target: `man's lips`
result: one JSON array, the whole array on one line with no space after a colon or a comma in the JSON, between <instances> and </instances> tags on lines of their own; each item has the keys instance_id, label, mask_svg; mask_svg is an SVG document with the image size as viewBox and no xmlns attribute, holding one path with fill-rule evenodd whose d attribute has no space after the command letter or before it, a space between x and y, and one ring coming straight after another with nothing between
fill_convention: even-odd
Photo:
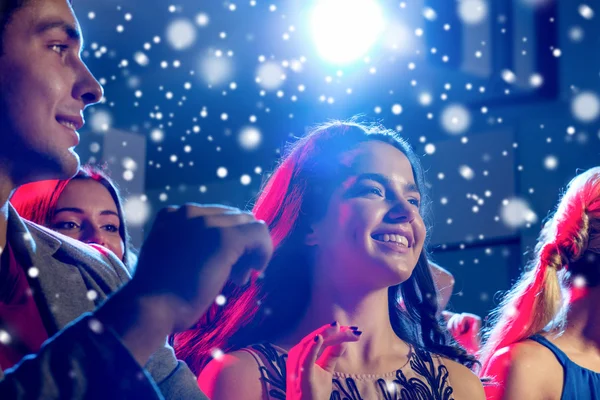
<instances>
[{"instance_id":1,"label":"man's lips","mask_svg":"<svg viewBox=\"0 0 600 400\"><path fill-rule=\"evenodd\" d=\"M66 115L62 114L64 115L57 115L56 118L57 122L64 126L74 130L76 131L82 128L84 124L83 118L79 115Z\"/></svg>"}]
</instances>

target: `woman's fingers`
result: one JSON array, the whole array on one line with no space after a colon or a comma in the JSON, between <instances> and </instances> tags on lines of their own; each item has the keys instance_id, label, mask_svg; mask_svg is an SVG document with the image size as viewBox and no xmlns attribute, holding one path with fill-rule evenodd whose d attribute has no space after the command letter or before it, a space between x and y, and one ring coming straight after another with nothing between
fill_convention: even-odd
<instances>
[{"instance_id":1,"label":"woman's fingers","mask_svg":"<svg viewBox=\"0 0 600 400\"><path fill-rule=\"evenodd\" d=\"M301 362L302 368L301 374L308 376L311 374L317 360L318 353L319 353L322 347L323 341L323 337L319 334L314 336L313 340L309 342L302 357L303 357Z\"/></svg>"},{"instance_id":2,"label":"woman's fingers","mask_svg":"<svg viewBox=\"0 0 600 400\"><path fill-rule=\"evenodd\" d=\"M358 341L362 332L345 327L346 328L328 337L324 342L322 346L322 351L317 360L315 363L329 373L333 373L337 363L346 350L349 343Z\"/></svg>"},{"instance_id":3,"label":"woman's fingers","mask_svg":"<svg viewBox=\"0 0 600 400\"><path fill-rule=\"evenodd\" d=\"M322 369L332 374L335 370L335 367L340 358L345 352L347 347L347 343L342 343L336 345L325 348L323 352L319 358L316 362Z\"/></svg>"},{"instance_id":4,"label":"woman's fingers","mask_svg":"<svg viewBox=\"0 0 600 400\"><path fill-rule=\"evenodd\" d=\"M332 333L337 332L340 328L339 324L335 321L330 324L324 325L315 330L304 337L301 342L305 342L313 340L318 335L322 335L324 339Z\"/></svg>"},{"instance_id":5,"label":"woman's fingers","mask_svg":"<svg viewBox=\"0 0 600 400\"><path fill-rule=\"evenodd\" d=\"M303 338L298 344L292 347L288 353L287 363L286 383L287 387L286 394L286 399L321 399L330 398L332 377L336 365L346 350L348 343L358 341L362 332L356 327L340 326L335 322L319 328Z\"/></svg>"}]
</instances>

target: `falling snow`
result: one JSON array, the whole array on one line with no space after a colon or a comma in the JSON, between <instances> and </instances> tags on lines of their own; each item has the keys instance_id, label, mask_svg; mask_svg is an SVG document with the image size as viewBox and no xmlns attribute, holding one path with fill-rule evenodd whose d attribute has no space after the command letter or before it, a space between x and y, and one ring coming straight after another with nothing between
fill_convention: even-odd
<instances>
[{"instance_id":1,"label":"falling snow","mask_svg":"<svg viewBox=\"0 0 600 400\"><path fill-rule=\"evenodd\" d=\"M157 209L172 201L232 201L220 187L237 188L244 202L253 198L283 152L285 142L303 135L311 124L364 112L366 121L378 120L408 140L422 157L432 194L437 226L460 233L459 239L472 244L492 236L480 226L506 229L539 229L538 217L540 198L549 196L535 177L542 176L556 186L567 177L563 169L575 172L571 154L590 151L600 143L600 102L597 89L600 67L592 61L573 60L577 51L584 51L597 34L594 2L565 3L563 8L573 16L555 21L557 41L539 50L531 33L518 34L525 16L502 15L487 0L462 0L451 3L456 18L446 19L447 7L399 2L390 10L381 2L381 9L347 16L361 23L338 26L329 18L314 17L321 31L315 35L292 2L247 1L163 5L151 21L134 9L121 10L101 4L81 10L83 30L91 33L82 55L106 90L101 103L86 110L86 123L78 150L84 160L106 161L125 190L124 217L132 228L144 227ZM129 143L112 159L110 137L117 130L145 137L147 158L140 157L137 145ZM532 111L522 99L536 98L557 87L560 92L544 112ZM559 83L541 60L555 63L559 71L580 70ZM514 49L513 62L496 65L499 43ZM514 135L506 144L482 143L482 134L489 134L492 143L496 132ZM543 8L553 0L519 0L515 7ZM374 19L386 17L380 29L367 29L366 17ZM151 189L145 194L127 187L143 179ZM475 298L492 303L494 291L470 293ZM484 263L482 257L463 256L463 265ZM350 46L344 46L343 37L357 36ZM317 36L332 38L317 44ZM504 252L494 247L493 254L500 256ZM520 193L509 182L519 182ZM480 32L496 30L490 37ZM190 200L181 188L187 186ZM464 215L474 221L465 224Z\"/></svg>"},{"instance_id":2,"label":"falling snow","mask_svg":"<svg viewBox=\"0 0 600 400\"><path fill-rule=\"evenodd\" d=\"M592 92L587 91L578 94L573 99L571 105L571 110L574 117L578 120L582 122L588 123L596 120L600 114L600 100L597 94Z\"/></svg>"}]
</instances>

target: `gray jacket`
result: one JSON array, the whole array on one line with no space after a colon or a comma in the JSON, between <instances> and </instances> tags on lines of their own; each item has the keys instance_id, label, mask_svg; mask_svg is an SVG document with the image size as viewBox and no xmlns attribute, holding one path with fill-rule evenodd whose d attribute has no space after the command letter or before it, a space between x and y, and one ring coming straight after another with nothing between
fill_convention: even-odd
<instances>
[{"instance_id":1,"label":"gray jacket","mask_svg":"<svg viewBox=\"0 0 600 400\"><path fill-rule=\"evenodd\" d=\"M43 322L51 339L45 343L39 353L27 357L12 369L0 373L0 399L82 399L101 398L111 400L123 398L161 399L160 393L167 399L207 399L198 387L195 376L183 362L176 360L173 349L167 344L154 354L143 370L110 330L99 327L92 313L108 296L131 278L121 262L110 252L105 256L81 243L20 218L15 210L10 206L8 225L8 241L19 263L27 271L33 267L37 268L38 276L29 280Z\"/></svg>"}]
</instances>

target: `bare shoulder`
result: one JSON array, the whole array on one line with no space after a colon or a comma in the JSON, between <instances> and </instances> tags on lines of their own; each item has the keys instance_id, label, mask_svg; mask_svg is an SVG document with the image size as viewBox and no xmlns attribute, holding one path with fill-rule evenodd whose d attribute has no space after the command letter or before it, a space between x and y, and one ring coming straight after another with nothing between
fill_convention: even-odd
<instances>
[{"instance_id":1,"label":"bare shoulder","mask_svg":"<svg viewBox=\"0 0 600 400\"><path fill-rule=\"evenodd\" d=\"M448 370L450 382L453 389L453 398L456 400L468 399L479 400L485 400L485 397L482 383L475 373L463 365L457 362L444 358L441 361Z\"/></svg>"},{"instance_id":2,"label":"bare shoulder","mask_svg":"<svg viewBox=\"0 0 600 400\"><path fill-rule=\"evenodd\" d=\"M562 369L552 352L545 347L532 340L525 340L506 347L499 350L493 355L485 372L485 375L494 378L497 374L495 373L504 371L523 372L527 371L530 380L543 382L552 378L552 373L562 373Z\"/></svg>"},{"instance_id":3,"label":"bare shoulder","mask_svg":"<svg viewBox=\"0 0 600 400\"><path fill-rule=\"evenodd\" d=\"M563 373L562 368L552 353L547 348L531 340L525 340L498 350L492 357L482 374L491 381L486 387L486 393L489 399L510 399L525 395L529 400L555 398L556 393L560 394L562 390Z\"/></svg>"},{"instance_id":4,"label":"bare shoulder","mask_svg":"<svg viewBox=\"0 0 600 400\"><path fill-rule=\"evenodd\" d=\"M198 383L203 392L212 400L231 399L242 398L250 400L261 400L263 397L260 371L256 360L250 353L242 350L225 354L218 359L213 359L202 371L198 377Z\"/></svg>"}]
</instances>

